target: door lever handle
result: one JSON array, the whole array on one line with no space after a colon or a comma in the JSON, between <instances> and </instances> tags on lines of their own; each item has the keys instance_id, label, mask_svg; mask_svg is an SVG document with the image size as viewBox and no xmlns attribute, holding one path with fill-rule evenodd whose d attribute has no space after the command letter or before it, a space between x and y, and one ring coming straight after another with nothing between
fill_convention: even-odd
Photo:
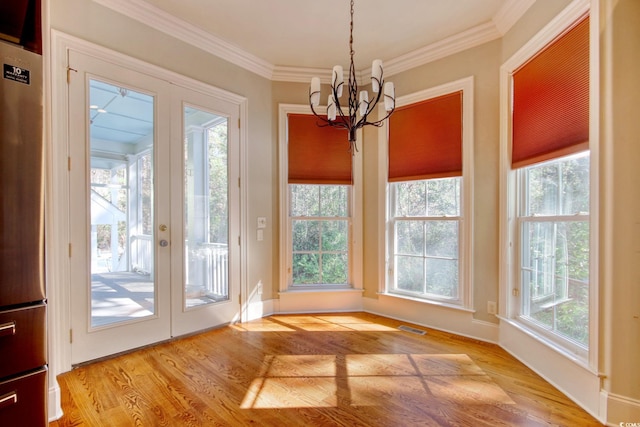
<instances>
[{"instance_id":1,"label":"door lever handle","mask_svg":"<svg viewBox=\"0 0 640 427\"><path fill-rule=\"evenodd\" d=\"M10 336L15 335L16 331L16 325L15 321L11 321L3 324L0 324L0 337Z\"/></svg>"},{"instance_id":2,"label":"door lever handle","mask_svg":"<svg viewBox=\"0 0 640 427\"><path fill-rule=\"evenodd\" d=\"M18 402L18 397L16 392L14 391L2 396L0 396L0 410L8 407Z\"/></svg>"}]
</instances>

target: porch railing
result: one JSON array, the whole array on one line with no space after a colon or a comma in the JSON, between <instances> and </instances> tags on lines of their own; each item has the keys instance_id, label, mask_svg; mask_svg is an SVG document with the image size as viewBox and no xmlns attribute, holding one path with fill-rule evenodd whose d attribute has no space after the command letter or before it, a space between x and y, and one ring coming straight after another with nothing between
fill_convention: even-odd
<instances>
[{"instance_id":1,"label":"porch railing","mask_svg":"<svg viewBox=\"0 0 640 427\"><path fill-rule=\"evenodd\" d=\"M131 270L147 274L153 274L154 269L153 248L153 240L151 235L133 235L131 238Z\"/></svg>"},{"instance_id":2,"label":"porch railing","mask_svg":"<svg viewBox=\"0 0 640 427\"><path fill-rule=\"evenodd\" d=\"M187 251L185 263L185 269L186 287L201 296L207 296L217 299L226 299L229 293L228 264L228 245L219 243L198 243L193 245L187 244ZM153 240L151 235L133 235L131 241L131 267L134 271L153 275Z\"/></svg>"},{"instance_id":3,"label":"porch railing","mask_svg":"<svg viewBox=\"0 0 640 427\"><path fill-rule=\"evenodd\" d=\"M186 264L186 272L187 288L195 289L199 289L206 295L218 299L226 299L228 296L228 245L217 243L199 243L192 246L187 244L188 250Z\"/></svg>"}]
</instances>

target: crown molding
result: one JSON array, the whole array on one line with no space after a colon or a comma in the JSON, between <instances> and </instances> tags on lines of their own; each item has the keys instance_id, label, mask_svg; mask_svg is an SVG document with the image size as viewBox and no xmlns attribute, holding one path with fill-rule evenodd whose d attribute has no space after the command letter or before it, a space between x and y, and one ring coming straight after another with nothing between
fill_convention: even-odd
<instances>
[{"instance_id":1,"label":"crown molding","mask_svg":"<svg viewBox=\"0 0 640 427\"><path fill-rule=\"evenodd\" d=\"M262 77L275 81L306 83L314 76L321 76L322 83L329 83L329 74L326 69L276 66L225 41L142 0L93 0L94 2L106 7L203 50ZM502 37L520 18L536 0L508 0L491 21L390 60L385 61L385 72L388 77ZM357 72L359 81L364 81L370 79L370 69Z\"/></svg>"},{"instance_id":2,"label":"crown molding","mask_svg":"<svg viewBox=\"0 0 640 427\"><path fill-rule=\"evenodd\" d=\"M385 76L391 76L462 51L496 39L502 37L493 22L489 22L408 53L384 62ZM276 81L301 82L308 82L314 76L320 76L323 83L329 83L329 72L325 69L309 69L293 67L281 67L275 66L272 79ZM360 81L370 80L372 70L366 69L358 72ZM322 80L326 76L326 81Z\"/></svg>"},{"instance_id":3,"label":"crown molding","mask_svg":"<svg viewBox=\"0 0 640 427\"><path fill-rule=\"evenodd\" d=\"M273 65L245 51L234 45L214 36L209 33L141 0L93 0L94 2L138 21L150 27L201 49L267 79L271 79L273 75Z\"/></svg>"},{"instance_id":4,"label":"crown molding","mask_svg":"<svg viewBox=\"0 0 640 427\"><path fill-rule=\"evenodd\" d=\"M408 70L446 57L465 50L497 39L501 37L495 26L492 22L488 22L429 45L409 53L385 62L385 72L389 75L398 74Z\"/></svg>"},{"instance_id":5,"label":"crown molding","mask_svg":"<svg viewBox=\"0 0 640 427\"><path fill-rule=\"evenodd\" d=\"M331 79L332 73L330 69L326 68L284 67L280 66L275 66L274 68L272 80L276 81L296 83L304 83L309 84L312 77L319 77L322 84L331 84ZM355 70L356 80L359 85L364 84L365 80L370 80L371 70L370 70L356 71ZM345 78L348 79L348 70L344 70ZM387 73L386 68L387 68L385 64L385 73Z\"/></svg>"},{"instance_id":6,"label":"crown molding","mask_svg":"<svg viewBox=\"0 0 640 427\"><path fill-rule=\"evenodd\" d=\"M501 66L501 70L511 73L527 61L533 56L543 47L554 40L557 37L579 18L589 13L590 9L590 0L574 0L551 21L516 52Z\"/></svg>"},{"instance_id":7,"label":"crown molding","mask_svg":"<svg viewBox=\"0 0 640 427\"><path fill-rule=\"evenodd\" d=\"M280 66L275 66L272 77L273 81L291 82L298 83L308 83L312 77L319 77L322 84L330 84L331 71L329 69L321 68L288 67Z\"/></svg>"},{"instance_id":8,"label":"crown molding","mask_svg":"<svg viewBox=\"0 0 640 427\"><path fill-rule=\"evenodd\" d=\"M512 27L537 0L509 0L503 4L503 5L492 19L499 33L504 36Z\"/></svg>"}]
</instances>

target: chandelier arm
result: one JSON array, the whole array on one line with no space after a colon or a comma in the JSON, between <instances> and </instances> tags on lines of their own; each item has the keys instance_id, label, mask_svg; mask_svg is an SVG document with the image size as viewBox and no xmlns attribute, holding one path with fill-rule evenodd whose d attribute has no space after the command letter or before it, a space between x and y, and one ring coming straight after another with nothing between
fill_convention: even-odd
<instances>
[{"instance_id":1,"label":"chandelier arm","mask_svg":"<svg viewBox=\"0 0 640 427\"><path fill-rule=\"evenodd\" d=\"M336 119L340 119L340 122L338 122L334 121L333 123L342 123L346 125L348 123L345 119L345 115L342 110L342 107L339 100L338 93L338 89L343 83L337 86L339 87L334 88L332 84L332 90L337 113L336 115Z\"/></svg>"},{"instance_id":2,"label":"chandelier arm","mask_svg":"<svg viewBox=\"0 0 640 427\"><path fill-rule=\"evenodd\" d=\"M319 127L333 127L345 129L349 129L349 128L346 123L345 123L341 121L340 122L334 121L330 121L324 116L317 113L313 107L312 105L311 107L312 112L320 121L321 119L322 123L317 123L315 124Z\"/></svg>"},{"instance_id":3,"label":"chandelier arm","mask_svg":"<svg viewBox=\"0 0 640 427\"><path fill-rule=\"evenodd\" d=\"M330 121L324 116L317 113L314 108L312 104L310 104L311 109L312 113L323 123L317 123L315 124L319 127L335 127L339 128L348 129L348 126L344 123L342 122Z\"/></svg>"},{"instance_id":4,"label":"chandelier arm","mask_svg":"<svg viewBox=\"0 0 640 427\"><path fill-rule=\"evenodd\" d=\"M373 123L368 121L368 117L374 110L379 102L383 91L379 90L376 97L371 101L367 103L367 110L365 114L361 117L357 124L359 128ZM381 80L382 84L384 81L382 78Z\"/></svg>"},{"instance_id":5,"label":"chandelier arm","mask_svg":"<svg viewBox=\"0 0 640 427\"><path fill-rule=\"evenodd\" d=\"M391 115L395 110L395 108L394 108L387 113L384 118L378 120L373 122L368 122L363 123L363 127L365 125L371 125L379 127L382 126L383 122L391 116Z\"/></svg>"},{"instance_id":6,"label":"chandelier arm","mask_svg":"<svg viewBox=\"0 0 640 427\"><path fill-rule=\"evenodd\" d=\"M362 117L360 121L363 125L367 123L367 119L370 113L371 114L372 113L378 104L381 97L381 91L379 91L375 99L374 99L368 103L367 111L366 112Z\"/></svg>"},{"instance_id":7,"label":"chandelier arm","mask_svg":"<svg viewBox=\"0 0 640 427\"><path fill-rule=\"evenodd\" d=\"M329 125L330 123L327 119L316 112L314 106L312 105L314 104L310 102L310 107L313 114L319 119L326 123L324 126ZM311 98L311 95L310 96Z\"/></svg>"},{"instance_id":8,"label":"chandelier arm","mask_svg":"<svg viewBox=\"0 0 640 427\"><path fill-rule=\"evenodd\" d=\"M383 90L385 82L384 77L384 71L380 68L380 75L379 80L376 76L372 76L372 81L375 80L377 84L378 88L377 96L376 96L375 100L368 105L368 109L366 115L367 116L374 110L376 106L379 102L383 94ZM394 104L395 106L395 101Z\"/></svg>"}]
</instances>

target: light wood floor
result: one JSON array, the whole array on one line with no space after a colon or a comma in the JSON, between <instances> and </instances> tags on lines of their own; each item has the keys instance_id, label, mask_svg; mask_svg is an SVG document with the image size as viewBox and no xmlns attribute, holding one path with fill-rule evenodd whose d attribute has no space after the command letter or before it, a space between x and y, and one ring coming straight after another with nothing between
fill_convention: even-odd
<instances>
[{"instance_id":1,"label":"light wood floor","mask_svg":"<svg viewBox=\"0 0 640 427\"><path fill-rule=\"evenodd\" d=\"M561 393L497 346L365 313L323 315L278 315L247 323L230 326L151 347L81 367L59 376L64 416L49 427L83 426L448 426L595 426L600 424ZM418 335L396 329L403 324L426 330L427 335Z\"/></svg>"}]
</instances>

